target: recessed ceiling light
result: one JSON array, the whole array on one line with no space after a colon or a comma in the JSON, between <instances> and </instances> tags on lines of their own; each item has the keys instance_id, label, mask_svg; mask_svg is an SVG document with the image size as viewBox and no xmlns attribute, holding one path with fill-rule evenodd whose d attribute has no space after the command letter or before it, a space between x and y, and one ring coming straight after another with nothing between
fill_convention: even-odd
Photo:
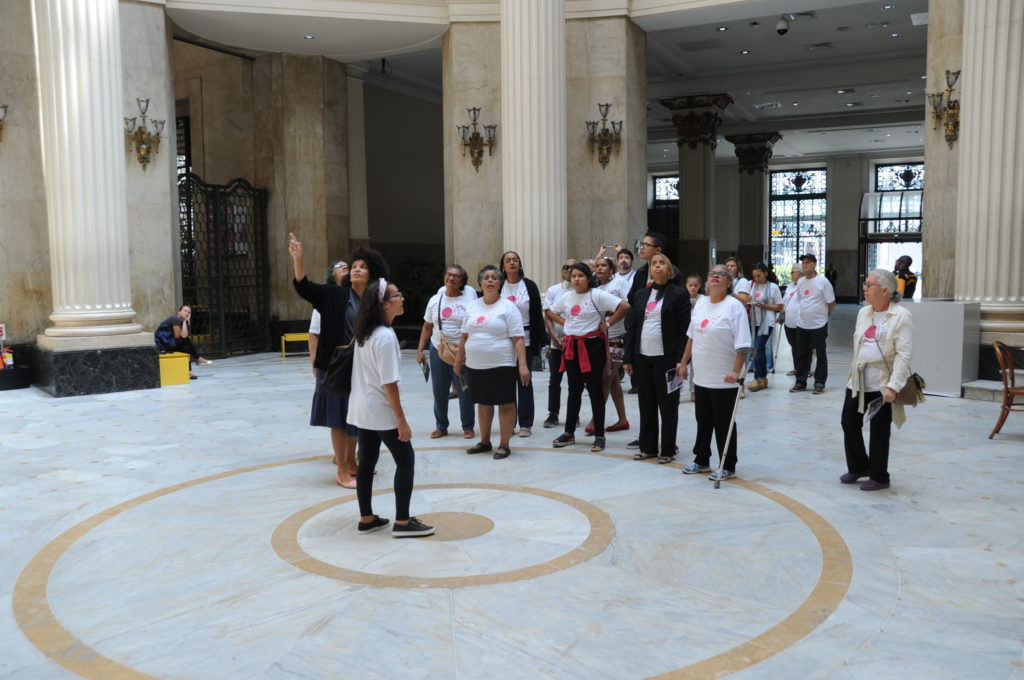
<instances>
[{"instance_id":1,"label":"recessed ceiling light","mask_svg":"<svg viewBox=\"0 0 1024 680\"><path fill-rule=\"evenodd\" d=\"M886 4L882 6L883 11L884 10L890 10L894 8L894 5L890 4Z\"/></svg>"},{"instance_id":2,"label":"recessed ceiling light","mask_svg":"<svg viewBox=\"0 0 1024 680\"><path fill-rule=\"evenodd\" d=\"M891 133L886 133L885 137L890 137L892 136Z\"/></svg>"},{"instance_id":3,"label":"recessed ceiling light","mask_svg":"<svg viewBox=\"0 0 1024 680\"><path fill-rule=\"evenodd\" d=\"M740 54L743 55L745 55L750 54L750 50L741 50Z\"/></svg>"},{"instance_id":4,"label":"recessed ceiling light","mask_svg":"<svg viewBox=\"0 0 1024 680\"><path fill-rule=\"evenodd\" d=\"M728 30L728 27L724 26L718 26L716 30L720 32L722 32Z\"/></svg>"},{"instance_id":5,"label":"recessed ceiling light","mask_svg":"<svg viewBox=\"0 0 1024 680\"><path fill-rule=\"evenodd\" d=\"M840 88L842 89L836 89L836 93L841 95L842 94L846 94L848 90Z\"/></svg>"},{"instance_id":6,"label":"recessed ceiling light","mask_svg":"<svg viewBox=\"0 0 1024 680\"><path fill-rule=\"evenodd\" d=\"M892 38L897 38L901 37L901 33L897 32L894 32L890 34L891 39Z\"/></svg>"},{"instance_id":7,"label":"recessed ceiling light","mask_svg":"<svg viewBox=\"0 0 1024 680\"><path fill-rule=\"evenodd\" d=\"M928 77L926 75L922 75L920 78L923 80L924 80Z\"/></svg>"},{"instance_id":8,"label":"recessed ceiling light","mask_svg":"<svg viewBox=\"0 0 1024 680\"><path fill-rule=\"evenodd\" d=\"M315 36L307 34L307 35L302 36L307 40L313 40Z\"/></svg>"},{"instance_id":9,"label":"recessed ceiling light","mask_svg":"<svg viewBox=\"0 0 1024 680\"><path fill-rule=\"evenodd\" d=\"M912 90L908 90L904 93L907 95L911 95L912 94Z\"/></svg>"},{"instance_id":10,"label":"recessed ceiling light","mask_svg":"<svg viewBox=\"0 0 1024 680\"><path fill-rule=\"evenodd\" d=\"M878 93L874 93L869 96L872 98L879 98L880 96Z\"/></svg>"},{"instance_id":11,"label":"recessed ceiling light","mask_svg":"<svg viewBox=\"0 0 1024 680\"><path fill-rule=\"evenodd\" d=\"M797 101L793 101L792 104L792 106L798 106L799 104L799 102Z\"/></svg>"}]
</instances>

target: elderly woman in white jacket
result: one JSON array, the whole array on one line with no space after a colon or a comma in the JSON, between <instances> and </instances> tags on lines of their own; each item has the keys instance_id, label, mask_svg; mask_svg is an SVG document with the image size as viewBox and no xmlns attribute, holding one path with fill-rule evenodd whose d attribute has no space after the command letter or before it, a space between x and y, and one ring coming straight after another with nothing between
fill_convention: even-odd
<instances>
[{"instance_id":1,"label":"elderly woman in white jacket","mask_svg":"<svg viewBox=\"0 0 1024 680\"><path fill-rule=\"evenodd\" d=\"M872 491L890 488L890 477L888 471L889 444L892 421L899 427L905 422L904 407L893 402L910 377L913 336L912 314L900 302L901 298L894 275L887 270L877 269L869 273L863 287L866 304L858 313L854 336L854 356L849 377L841 419L848 471L839 478L843 484L855 484L867 476L868 480L860 484L861 490ZM875 399L880 399L881 406L870 422L870 445L866 452L862 432L864 411Z\"/></svg>"}]
</instances>

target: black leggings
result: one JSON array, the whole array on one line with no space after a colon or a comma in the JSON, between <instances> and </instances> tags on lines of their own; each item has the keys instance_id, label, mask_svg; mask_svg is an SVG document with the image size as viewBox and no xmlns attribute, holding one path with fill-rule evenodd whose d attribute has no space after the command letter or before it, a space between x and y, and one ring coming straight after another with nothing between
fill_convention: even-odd
<instances>
[{"instance_id":1,"label":"black leggings","mask_svg":"<svg viewBox=\"0 0 1024 680\"><path fill-rule=\"evenodd\" d=\"M184 338L172 338L168 343L164 343L160 346L164 351L171 352L181 352L190 355L190 365L198 360L199 355L190 337Z\"/></svg>"},{"instance_id":2,"label":"black leggings","mask_svg":"<svg viewBox=\"0 0 1024 680\"><path fill-rule=\"evenodd\" d=\"M413 488L415 455L411 443L398 440L398 429L383 431L368 430L359 428L358 435L359 463L356 476L358 501L361 516L373 516L372 503L374 471L379 458L381 442L387 447L396 462L394 487L397 521L409 520L409 508Z\"/></svg>"},{"instance_id":3,"label":"black leggings","mask_svg":"<svg viewBox=\"0 0 1024 680\"><path fill-rule=\"evenodd\" d=\"M594 422L595 436L604 437L605 406L603 391L603 374L606 363L606 352L605 339L601 337L592 337L584 340L590 363L591 369L589 373L581 373L578 352L573 359L565 359L565 372L568 378L568 395L566 411L565 432L572 435L577 427L582 401L582 393L585 387L588 393Z\"/></svg>"},{"instance_id":4,"label":"black leggings","mask_svg":"<svg viewBox=\"0 0 1024 680\"><path fill-rule=\"evenodd\" d=\"M708 388L697 385L695 389L695 415L698 427L696 441L694 446L695 462L699 465L705 466L710 465L712 432L714 432L720 459L724 449L730 423L738 395L738 388ZM737 444L738 432L735 423L722 468L734 474L737 461Z\"/></svg>"}]
</instances>

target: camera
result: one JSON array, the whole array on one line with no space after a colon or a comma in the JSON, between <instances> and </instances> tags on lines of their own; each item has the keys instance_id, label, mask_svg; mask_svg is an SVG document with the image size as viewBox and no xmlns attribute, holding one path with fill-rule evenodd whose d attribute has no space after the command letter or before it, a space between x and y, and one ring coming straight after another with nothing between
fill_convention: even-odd
<instances>
[{"instance_id":1,"label":"camera","mask_svg":"<svg viewBox=\"0 0 1024 680\"><path fill-rule=\"evenodd\" d=\"M780 16L780 17L776 23L776 31L780 36L785 35L789 32L790 23L784 16Z\"/></svg>"}]
</instances>

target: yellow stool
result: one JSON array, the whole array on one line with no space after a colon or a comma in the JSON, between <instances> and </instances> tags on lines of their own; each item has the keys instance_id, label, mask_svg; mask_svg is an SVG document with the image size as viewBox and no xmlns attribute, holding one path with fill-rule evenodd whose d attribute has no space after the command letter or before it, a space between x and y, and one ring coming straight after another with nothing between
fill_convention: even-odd
<instances>
[{"instance_id":1,"label":"yellow stool","mask_svg":"<svg viewBox=\"0 0 1024 680\"><path fill-rule=\"evenodd\" d=\"M159 354L160 366L160 379L161 387L170 385L189 384L189 355L185 353L175 352L173 353Z\"/></svg>"},{"instance_id":2,"label":"yellow stool","mask_svg":"<svg viewBox=\"0 0 1024 680\"><path fill-rule=\"evenodd\" d=\"M299 342L301 341L308 342L309 338L309 332L302 332L300 333L285 333L281 335L281 354L282 358L286 358L286 342Z\"/></svg>"}]
</instances>

